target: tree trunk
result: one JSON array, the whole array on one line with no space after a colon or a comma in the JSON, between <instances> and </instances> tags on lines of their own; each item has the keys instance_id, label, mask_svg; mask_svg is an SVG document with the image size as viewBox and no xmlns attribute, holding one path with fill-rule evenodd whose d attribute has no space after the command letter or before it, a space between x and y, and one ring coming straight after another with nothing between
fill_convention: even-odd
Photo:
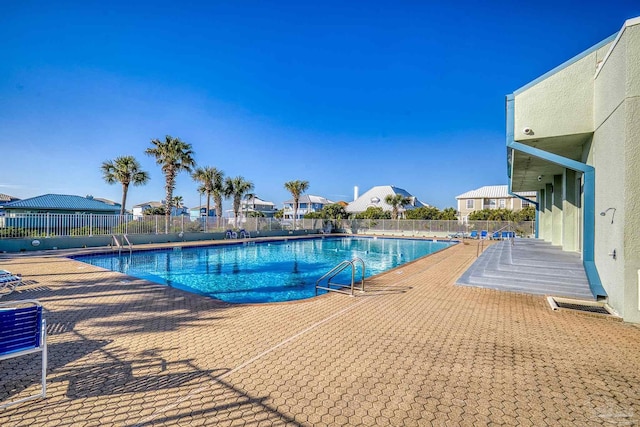
<instances>
[{"instance_id":1,"label":"tree trunk","mask_svg":"<svg viewBox=\"0 0 640 427\"><path fill-rule=\"evenodd\" d=\"M238 197L234 197L233 207L234 211L235 221L235 228L238 228L238 217L240 206L240 198Z\"/></svg>"},{"instance_id":2,"label":"tree trunk","mask_svg":"<svg viewBox=\"0 0 640 427\"><path fill-rule=\"evenodd\" d=\"M127 197L128 189L128 184L123 183L122 186L122 196L120 214L121 216L124 215L125 210L125 206Z\"/></svg>"},{"instance_id":3,"label":"tree trunk","mask_svg":"<svg viewBox=\"0 0 640 427\"><path fill-rule=\"evenodd\" d=\"M296 228L297 211L299 206L299 201L296 197L294 200L294 204L293 223L293 230L297 229Z\"/></svg>"},{"instance_id":4,"label":"tree trunk","mask_svg":"<svg viewBox=\"0 0 640 427\"><path fill-rule=\"evenodd\" d=\"M171 170L166 173L166 184L165 188L166 192L165 213L165 234L168 234L169 230L170 218L171 214L173 191L175 184L175 173Z\"/></svg>"},{"instance_id":5,"label":"tree trunk","mask_svg":"<svg viewBox=\"0 0 640 427\"><path fill-rule=\"evenodd\" d=\"M220 194L216 192L215 194L214 192L214 201L216 212L216 221L218 225L219 226L220 226L220 222L222 218L223 213L222 210L222 198Z\"/></svg>"}]
</instances>

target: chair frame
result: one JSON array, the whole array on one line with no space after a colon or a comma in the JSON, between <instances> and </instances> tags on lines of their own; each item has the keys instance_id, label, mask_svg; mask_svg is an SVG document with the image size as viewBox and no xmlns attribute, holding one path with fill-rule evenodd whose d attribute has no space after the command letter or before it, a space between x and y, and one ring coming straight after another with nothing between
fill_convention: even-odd
<instances>
[{"instance_id":1,"label":"chair frame","mask_svg":"<svg viewBox=\"0 0 640 427\"><path fill-rule=\"evenodd\" d=\"M36 300L18 300L12 301L0 302L0 347L0 351L4 351L6 347L12 345L17 348L6 351L0 355L0 361L18 357L34 353L41 352L41 361L42 365L41 376L41 392L24 398L0 404L0 409L38 398L46 398L47 347L46 320L43 315L43 306ZM28 315L35 314L35 319L24 319L16 318L15 314L22 315ZM15 344L17 340L29 339L31 341L26 344ZM26 330L16 332L15 326L22 326ZM14 316L2 316L10 312L14 312Z\"/></svg>"},{"instance_id":2,"label":"chair frame","mask_svg":"<svg viewBox=\"0 0 640 427\"><path fill-rule=\"evenodd\" d=\"M22 280L22 276L18 274L14 274L6 270L0 270L0 291L8 290L8 292L0 293L0 298L10 294L14 291L16 287L23 283Z\"/></svg>"}]
</instances>

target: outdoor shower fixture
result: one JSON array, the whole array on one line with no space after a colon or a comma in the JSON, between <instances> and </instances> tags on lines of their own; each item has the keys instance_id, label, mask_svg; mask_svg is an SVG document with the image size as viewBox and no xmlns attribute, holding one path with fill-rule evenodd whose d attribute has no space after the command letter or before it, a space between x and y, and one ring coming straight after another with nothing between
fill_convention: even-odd
<instances>
[{"instance_id":1,"label":"outdoor shower fixture","mask_svg":"<svg viewBox=\"0 0 640 427\"><path fill-rule=\"evenodd\" d=\"M616 210L616 208L611 207L600 213L601 216L605 216L606 215L608 211L613 210L611 222L612 225L613 223Z\"/></svg>"}]
</instances>

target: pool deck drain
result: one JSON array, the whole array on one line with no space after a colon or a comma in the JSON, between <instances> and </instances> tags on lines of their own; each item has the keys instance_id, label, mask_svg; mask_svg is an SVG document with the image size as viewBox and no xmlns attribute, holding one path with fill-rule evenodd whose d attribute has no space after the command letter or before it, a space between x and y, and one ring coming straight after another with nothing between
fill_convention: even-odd
<instances>
[{"instance_id":1,"label":"pool deck drain","mask_svg":"<svg viewBox=\"0 0 640 427\"><path fill-rule=\"evenodd\" d=\"M352 298L332 294L297 302L250 305L227 304L91 266L78 270L79 262L53 256L22 256L0 260L0 268L22 273L31 283L3 300L37 298L44 304L50 329L49 348L48 398L0 411L0 425L405 425L600 425L611 421L640 424L640 328L633 325L551 310L543 297L452 285L476 257L474 245L458 245L411 264L368 281L366 293ZM28 394L37 384L37 365L27 357L0 362L0 399Z\"/></svg>"}]
</instances>

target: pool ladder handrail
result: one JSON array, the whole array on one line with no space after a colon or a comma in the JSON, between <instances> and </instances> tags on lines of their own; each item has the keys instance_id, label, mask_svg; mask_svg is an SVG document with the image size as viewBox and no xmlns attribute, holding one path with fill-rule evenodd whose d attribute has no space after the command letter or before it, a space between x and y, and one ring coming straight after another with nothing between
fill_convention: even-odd
<instances>
[{"instance_id":1,"label":"pool ladder handrail","mask_svg":"<svg viewBox=\"0 0 640 427\"><path fill-rule=\"evenodd\" d=\"M326 290L332 292L336 292L354 296L355 283L356 261L362 264L362 277L360 283L360 287L359 291L364 292L365 265L363 259L356 257L351 260L344 260L338 264L316 281L315 290L316 297L318 294L318 289ZM347 285L336 283L331 283L331 279L332 279L350 266L351 266L351 284ZM326 279L328 284L326 286L320 286L320 283ZM331 285L339 287L338 289L335 288L331 288ZM345 291L344 288L349 288L351 291Z\"/></svg>"},{"instance_id":2,"label":"pool ladder handrail","mask_svg":"<svg viewBox=\"0 0 640 427\"><path fill-rule=\"evenodd\" d=\"M124 242L126 242L128 248L131 255L133 246L126 234L122 234L123 241L121 242L118 240L117 235L113 234L112 237L112 243L115 243L115 245L118 249L120 254L122 250Z\"/></svg>"}]
</instances>

